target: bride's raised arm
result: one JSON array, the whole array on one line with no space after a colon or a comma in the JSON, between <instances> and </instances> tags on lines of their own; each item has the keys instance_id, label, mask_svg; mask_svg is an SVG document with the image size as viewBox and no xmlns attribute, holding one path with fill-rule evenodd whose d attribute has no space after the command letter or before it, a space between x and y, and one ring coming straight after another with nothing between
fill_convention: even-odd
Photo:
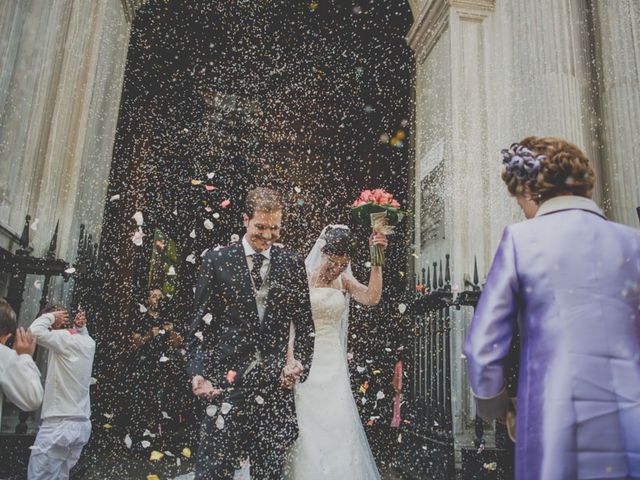
<instances>
[{"instance_id":1,"label":"bride's raised arm","mask_svg":"<svg viewBox=\"0 0 640 480\"><path fill-rule=\"evenodd\" d=\"M345 272L343 276L345 287L352 297L358 302L364 305L374 305L378 304L381 298L383 285L382 270L382 266L371 266L370 275L368 285L362 284L349 273ZM381 245L386 247L388 243L386 237L381 234L372 234L369 238L369 245Z\"/></svg>"}]
</instances>

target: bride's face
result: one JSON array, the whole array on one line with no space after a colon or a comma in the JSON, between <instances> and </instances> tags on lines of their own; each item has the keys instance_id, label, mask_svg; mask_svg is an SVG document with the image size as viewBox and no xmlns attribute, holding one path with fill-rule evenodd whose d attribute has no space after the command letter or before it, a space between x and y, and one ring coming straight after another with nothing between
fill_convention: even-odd
<instances>
[{"instance_id":1,"label":"bride's face","mask_svg":"<svg viewBox=\"0 0 640 480\"><path fill-rule=\"evenodd\" d=\"M323 260L320 269L320 274L326 282L330 282L336 279L348 266L351 258L345 255L331 255L323 254Z\"/></svg>"}]
</instances>

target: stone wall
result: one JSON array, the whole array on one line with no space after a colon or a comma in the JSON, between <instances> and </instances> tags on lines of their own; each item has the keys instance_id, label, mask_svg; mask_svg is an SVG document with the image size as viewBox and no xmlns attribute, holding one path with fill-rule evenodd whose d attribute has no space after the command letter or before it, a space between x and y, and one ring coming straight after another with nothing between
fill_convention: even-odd
<instances>
[{"instance_id":1,"label":"stone wall","mask_svg":"<svg viewBox=\"0 0 640 480\"><path fill-rule=\"evenodd\" d=\"M130 27L121 3L108 0L57 0L47 3L47 9L40 0L25 0L18 2L5 2L0 20L0 44L2 63L0 71L0 221L7 229L0 229L0 246L9 249L16 248L7 231L21 232L25 215L30 214L36 225L30 232L35 255L40 256L45 252L58 219L60 226L57 256L72 262L75 253L80 223L85 223L89 232L99 237L127 52ZM30 282L21 319L31 319L39 294ZM62 286L58 283L51 289L54 295L60 296Z\"/></svg>"},{"instance_id":2,"label":"stone wall","mask_svg":"<svg viewBox=\"0 0 640 480\"><path fill-rule=\"evenodd\" d=\"M415 202L416 272L451 253L453 283L462 289L464 276L471 273L476 255L481 278L486 273L505 225L524 219L513 199L509 198L500 178L500 150L528 135L553 135L567 138L581 146L592 160L599 178L595 196L611 219L637 226L635 207L640 204L640 140L636 137L640 127L639 45L633 40L640 35L640 6L633 0L569 0L561 3L553 0L418 0L411 2L416 21L406 38L416 53ZM460 348L472 312L462 312L454 318L452 341L454 431L464 444L473 414Z\"/></svg>"}]
</instances>

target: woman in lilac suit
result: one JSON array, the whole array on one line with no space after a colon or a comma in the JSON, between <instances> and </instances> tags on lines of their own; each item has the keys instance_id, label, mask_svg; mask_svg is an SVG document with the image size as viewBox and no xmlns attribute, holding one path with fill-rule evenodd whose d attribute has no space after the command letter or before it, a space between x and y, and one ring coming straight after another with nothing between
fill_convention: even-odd
<instances>
[{"instance_id":1,"label":"woman in lilac suit","mask_svg":"<svg viewBox=\"0 0 640 480\"><path fill-rule=\"evenodd\" d=\"M560 139L528 137L503 152L503 180L529 220L505 228L464 346L470 380L478 414L486 420L504 418L508 404L504 378L505 362L517 323L521 336L520 362L516 430L516 476L517 480L640 479L640 231L609 221L591 199L595 176L587 158L576 146Z\"/></svg>"}]
</instances>

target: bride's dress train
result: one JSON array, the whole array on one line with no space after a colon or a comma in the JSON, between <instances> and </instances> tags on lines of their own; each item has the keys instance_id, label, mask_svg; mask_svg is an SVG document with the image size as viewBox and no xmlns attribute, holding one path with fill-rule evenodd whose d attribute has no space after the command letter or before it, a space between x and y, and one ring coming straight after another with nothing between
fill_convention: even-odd
<instances>
[{"instance_id":1,"label":"bride's dress train","mask_svg":"<svg viewBox=\"0 0 640 480\"><path fill-rule=\"evenodd\" d=\"M313 360L307 380L295 387L296 410L299 427L299 437L289 453L285 470L285 479L290 480L372 480L380 477L363 428L351 390L346 354L345 341L342 323L349 302L341 290L333 288L310 288L310 297L316 333Z\"/></svg>"}]
</instances>

